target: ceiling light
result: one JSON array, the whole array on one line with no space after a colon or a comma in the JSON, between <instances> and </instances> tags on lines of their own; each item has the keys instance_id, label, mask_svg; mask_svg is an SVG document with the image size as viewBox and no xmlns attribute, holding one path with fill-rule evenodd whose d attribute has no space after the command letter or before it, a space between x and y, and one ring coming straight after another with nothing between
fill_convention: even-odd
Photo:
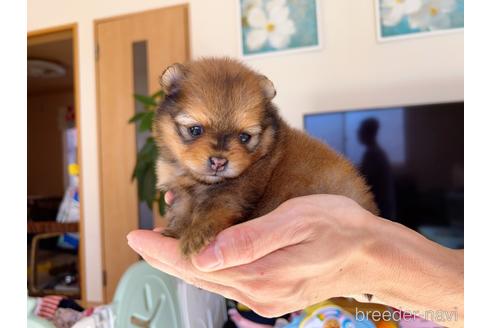
<instances>
[{"instance_id":1,"label":"ceiling light","mask_svg":"<svg viewBox=\"0 0 492 328\"><path fill-rule=\"evenodd\" d=\"M27 59L27 76L34 78L55 78L62 77L66 76L67 71L65 67L58 63L51 61L39 59Z\"/></svg>"}]
</instances>

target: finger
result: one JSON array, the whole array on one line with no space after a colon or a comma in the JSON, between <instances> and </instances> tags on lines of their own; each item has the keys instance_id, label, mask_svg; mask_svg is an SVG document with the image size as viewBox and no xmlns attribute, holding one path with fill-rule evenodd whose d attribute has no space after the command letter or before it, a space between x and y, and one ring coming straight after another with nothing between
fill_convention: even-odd
<instances>
[{"instance_id":1,"label":"finger","mask_svg":"<svg viewBox=\"0 0 492 328\"><path fill-rule=\"evenodd\" d=\"M171 205L174 199L174 196L172 192L169 191L165 193L164 197L166 204Z\"/></svg>"},{"instance_id":2,"label":"finger","mask_svg":"<svg viewBox=\"0 0 492 328\"><path fill-rule=\"evenodd\" d=\"M189 273L191 272L184 272L177 269L171 266L165 264L156 259L149 256L143 255L143 259L150 265L155 268L171 275L184 281L189 284L199 288L204 289L209 291L237 301L245 304L248 303L252 303L252 301L240 292L232 287L222 285L204 280Z\"/></svg>"},{"instance_id":3,"label":"finger","mask_svg":"<svg viewBox=\"0 0 492 328\"><path fill-rule=\"evenodd\" d=\"M189 272L185 272L165 264L156 259L149 256L143 255L143 259L150 265L155 268L159 270L169 274L184 281L189 284L199 288L206 289L213 292L223 294L232 294L237 297L237 292L231 287L225 286L204 280L199 278L195 276Z\"/></svg>"},{"instance_id":4,"label":"finger","mask_svg":"<svg viewBox=\"0 0 492 328\"><path fill-rule=\"evenodd\" d=\"M153 232L157 232L162 233L165 229L165 227L155 227L153 230Z\"/></svg>"},{"instance_id":5,"label":"finger","mask_svg":"<svg viewBox=\"0 0 492 328\"><path fill-rule=\"evenodd\" d=\"M247 278L243 272L216 272L212 274L198 270L191 262L182 255L179 245L179 240L172 238L163 236L159 233L147 230L136 230L129 233L127 237L129 246L143 257L150 257L155 259L166 266L174 268L175 272L183 272L189 275L195 276L201 279L216 283L232 286L237 286L240 281L245 280L239 278Z\"/></svg>"},{"instance_id":6,"label":"finger","mask_svg":"<svg viewBox=\"0 0 492 328\"><path fill-rule=\"evenodd\" d=\"M197 256L192 257L193 264L200 270L205 272L209 272L250 263L272 252L284 247L297 244L307 239L310 233L309 226L302 217L296 217L294 220L286 218L284 209L277 209L266 215L228 228L218 234L215 240Z\"/></svg>"},{"instance_id":7,"label":"finger","mask_svg":"<svg viewBox=\"0 0 492 328\"><path fill-rule=\"evenodd\" d=\"M128 245L141 255L146 255L157 259L161 262L174 267L186 265L186 262L179 249L179 240L172 238L163 236L163 235L157 232L146 230L136 230L131 232L127 235Z\"/></svg>"},{"instance_id":8,"label":"finger","mask_svg":"<svg viewBox=\"0 0 492 328\"><path fill-rule=\"evenodd\" d=\"M255 275L259 272L268 272L269 276L285 269L285 265L290 261L279 261L278 258L285 252L277 252L259 261L245 265L228 268L212 272L206 272L198 269L187 259L182 256L179 246L179 241L173 238L165 237L158 233L146 230L137 230L132 232L127 236L129 245L131 247L143 257L150 257L155 259L164 265L174 268L174 272L181 272L183 275L190 276L218 284L229 286L239 289L254 300L261 301L260 299L255 298L254 291L248 289L247 292L243 289L251 284L251 280L256 280Z\"/></svg>"},{"instance_id":9,"label":"finger","mask_svg":"<svg viewBox=\"0 0 492 328\"><path fill-rule=\"evenodd\" d=\"M263 272L272 267L271 260L273 260L273 267L282 268L282 264L289 262L284 256L282 261L278 261L277 256L285 252L277 252L268 257L254 263L246 265L209 273L200 271L188 260L181 255L179 248L179 241L172 238L165 237L158 233L145 230L137 230L132 232L127 236L129 245L136 251L151 265L156 268L169 274L182 279L194 285L223 295L238 301L253 309L257 312L264 315L271 314L275 307L270 304L266 305L262 303L262 300L255 298L255 293L253 289L249 288L247 293L240 292L239 289L249 285L251 280L259 272Z\"/></svg>"}]
</instances>

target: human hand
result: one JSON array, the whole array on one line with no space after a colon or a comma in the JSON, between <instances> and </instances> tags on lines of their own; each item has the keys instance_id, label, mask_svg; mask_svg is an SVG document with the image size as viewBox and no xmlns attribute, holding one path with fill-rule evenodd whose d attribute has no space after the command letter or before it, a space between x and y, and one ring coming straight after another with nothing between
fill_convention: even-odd
<instances>
[{"instance_id":1,"label":"human hand","mask_svg":"<svg viewBox=\"0 0 492 328\"><path fill-rule=\"evenodd\" d=\"M289 200L267 215L231 227L219 233L214 241L199 254L188 260L181 256L178 240L161 236L158 232L140 230L131 232L128 236L129 245L143 257L150 265L197 286L236 300L248 306L261 315L271 317L295 311L331 297L371 292L370 282L378 279L368 254L375 238L375 227L380 219L363 209L355 202L345 197L329 195L312 195ZM166 201L171 202L170 195L166 195Z\"/></svg>"}]
</instances>

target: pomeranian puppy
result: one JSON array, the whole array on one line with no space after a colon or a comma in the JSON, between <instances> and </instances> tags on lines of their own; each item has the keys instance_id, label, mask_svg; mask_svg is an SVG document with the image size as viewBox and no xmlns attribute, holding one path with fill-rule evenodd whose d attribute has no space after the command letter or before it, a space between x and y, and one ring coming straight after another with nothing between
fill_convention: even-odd
<instances>
[{"instance_id":1,"label":"pomeranian puppy","mask_svg":"<svg viewBox=\"0 0 492 328\"><path fill-rule=\"evenodd\" d=\"M288 126L280 116L272 100L277 92L270 80L235 60L227 58L207 58L183 64L175 64L166 69L161 77L161 85L166 96L158 108L154 124L155 137L159 150L159 156L156 167L159 190L172 191L174 195L173 204L167 209L166 216L168 223L164 235L179 238L182 252L185 256L198 252L222 230L230 226L265 214L279 206L282 202L295 197L313 194L335 194L349 197L371 212L378 213L369 189L364 180L347 160L326 145L295 129Z\"/></svg>"}]
</instances>

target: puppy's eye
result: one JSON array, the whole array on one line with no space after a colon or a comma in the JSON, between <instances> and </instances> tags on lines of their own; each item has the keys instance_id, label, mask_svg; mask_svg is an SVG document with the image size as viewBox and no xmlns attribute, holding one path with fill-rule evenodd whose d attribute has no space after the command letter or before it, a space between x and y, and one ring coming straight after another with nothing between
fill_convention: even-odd
<instances>
[{"instance_id":1,"label":"puppy's eye","mask_svg":"<svg viewBox=\"0 0 492 328\"><path fill-rule=\"evenodd\" d=\"M245 144L245 143L249 142L250 138L251 140L251 135L250 135L246 133L241 133L239 136L239 138L241 142L241 143Z\"/></svg>"},{"instance_id":2,"label":"puppy's eye","mask_svg":"<svg viewBox=\"0 0 492 328\"><path fill-rule=\"evenodd\" d=\"M201 136L199 135L203 134L203 127L201 126L191 126L193 127L189 127L188 129L191 136L196 137Z\"/></svg>"}]
</instances>

